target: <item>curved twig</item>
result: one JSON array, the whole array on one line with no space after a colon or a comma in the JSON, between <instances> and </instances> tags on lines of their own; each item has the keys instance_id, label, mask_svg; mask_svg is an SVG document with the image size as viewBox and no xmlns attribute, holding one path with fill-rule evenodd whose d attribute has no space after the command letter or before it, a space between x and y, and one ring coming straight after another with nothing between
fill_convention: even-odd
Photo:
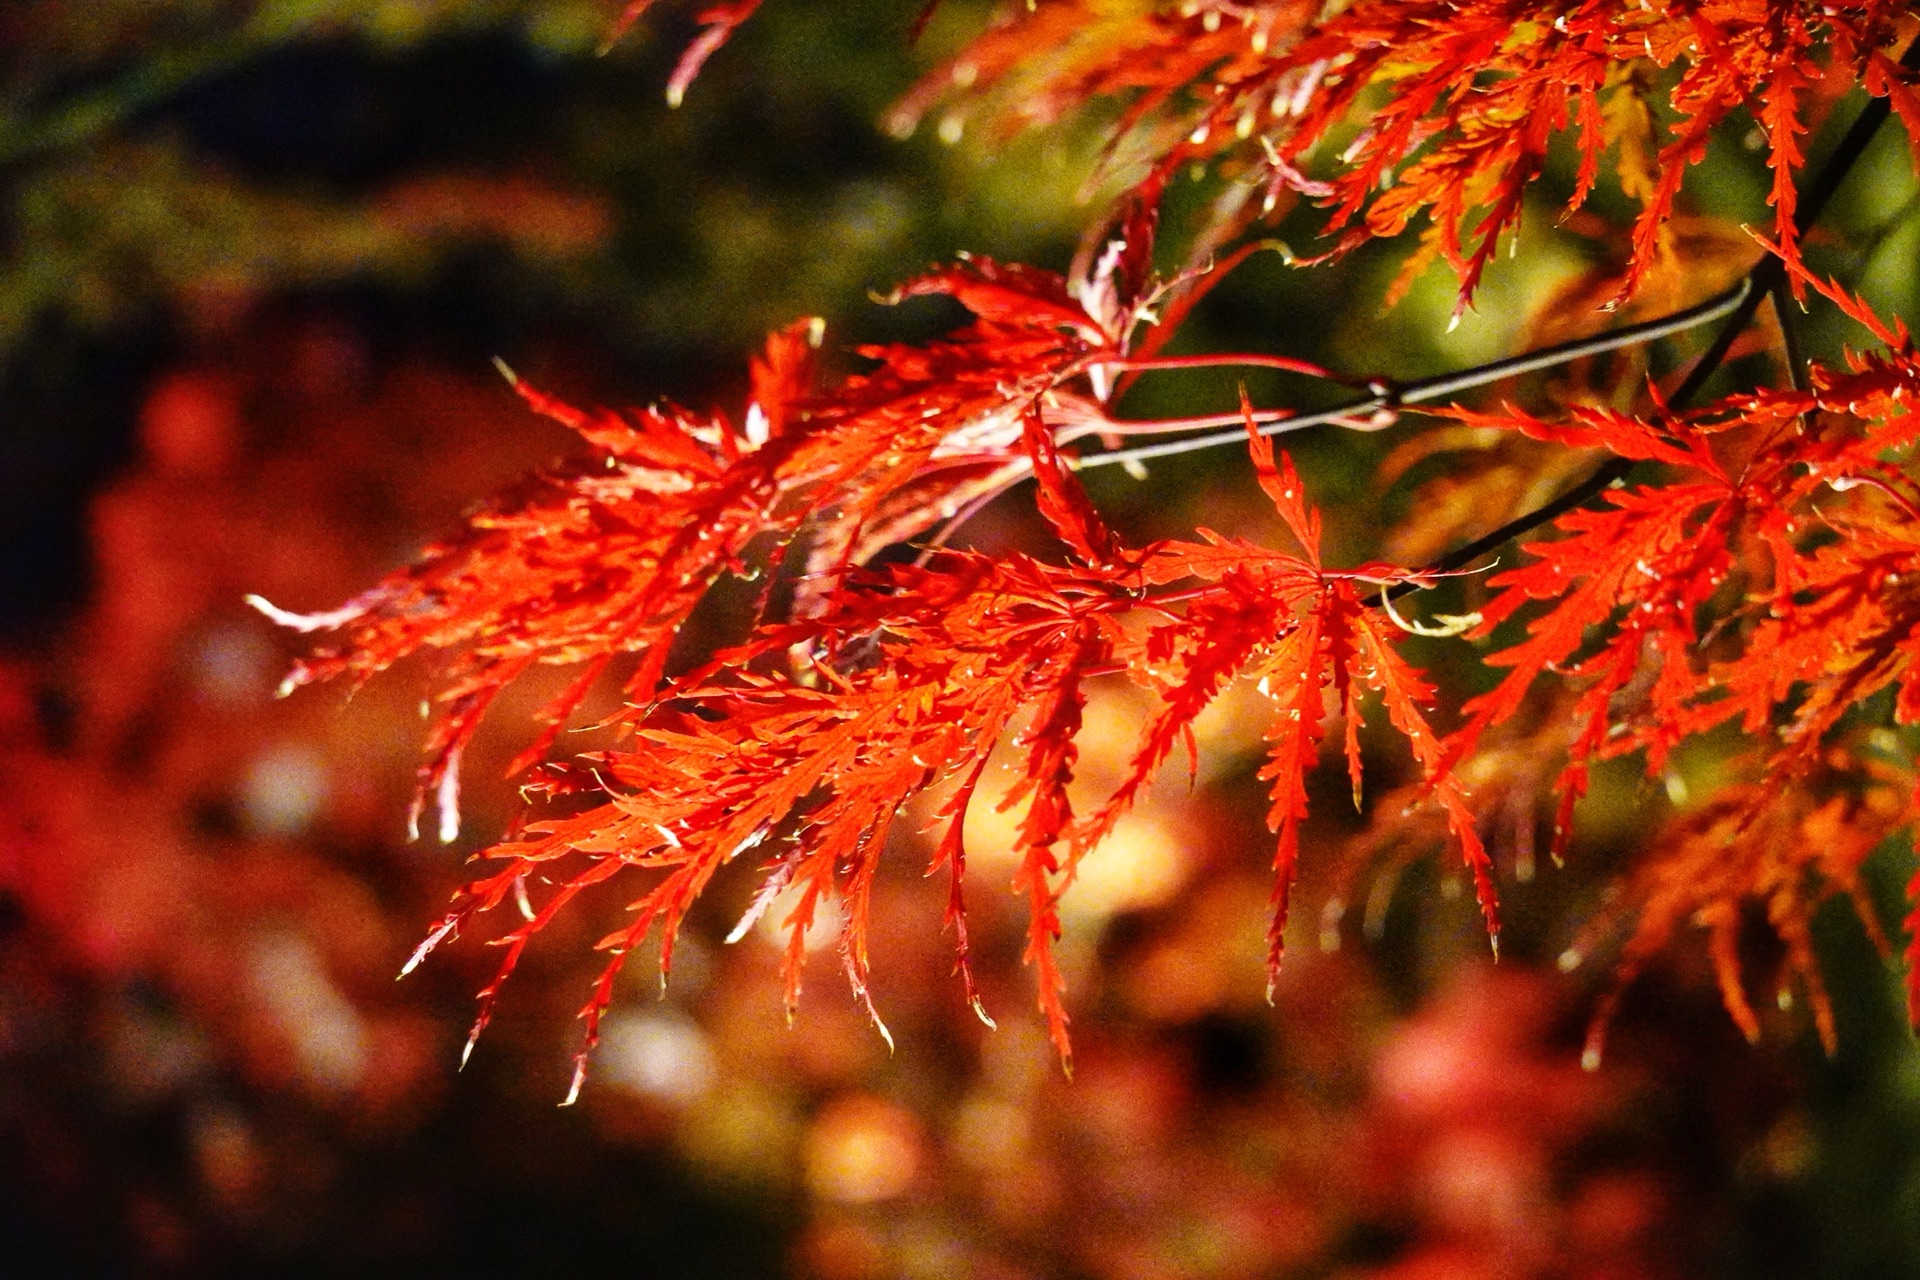
<instances>
[{"instance_id":1,"label":"curved twig","mask_svg":"<svg viewBox=\"0 0 1920 1280\"><path fill-rule=\"evenodd\" d=\"M1446 374L1400 383L1378 378L1368 383L1370 394L1327 409L1261 422L1262 417L1282 411L1255 411L1259 430L1262 435L1275 435L1320 425L1386 426L1401 407L1447 399L1465 390L1682 332L1747 308L1749 316L1754 279L1751 275L1724 292L1694 306L1642 322ZM1246 440L1245 418L1237 414L1219 416L1242 425L1229 430L1082 457L1077 464L1080 469L1123 464L1195 451ZM1209 425L1213 419L1195 419L1193 425ZM1122 432L1133 424L1115 423Z\"/></svg>"}]
</instances>

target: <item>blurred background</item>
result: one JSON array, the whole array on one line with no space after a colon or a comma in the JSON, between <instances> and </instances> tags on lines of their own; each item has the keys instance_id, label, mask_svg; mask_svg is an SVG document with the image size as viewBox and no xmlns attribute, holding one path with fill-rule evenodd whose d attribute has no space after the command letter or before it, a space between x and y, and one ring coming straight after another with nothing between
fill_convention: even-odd
<instances>
[{"instance_id":1,"label":"blurred background","mask_svg":"<svg viewBox=\"0 0 1920 1280\"><path fill-rule=\"evenodd\" d=\"M1231 694L1205 720L1198 779L1171 778L1087 866L1065 905L1077 1073L1067 1082L1034 1020L1009 867L983 820L969 894L993 1032L964 1007L921 850L905 846L875 900L875 997L900 1046L890 1055L821 957L795 1027L784 1025L771 937L720 944L751 884L744 867L694 919L667 993L636 963L579 1106L559 1110L601 918L559 919L529 955L464 1073L458 1051L495 953L470 936L398 984L392 976L519 801L497 778L538 687L502 699L503 734L469 753L467 830L452 848L403 843L429 670L272 698L300 644L241 604L249 591L296 610L332 607L411 555L478 497L568 449L567 434L523 411L488 358L581 402L739 404L746 352L795 315L828 316L829 345L929 336L957 319L936 301L878 307L870 295L962 248L1064 270L1082 225L1099 120L1006 141L950 128L899 141L877 127L885 108L984 20L983 3L949 2L915 46L908 2L768 3L670 110L661 89L694 28L689 8L662 7L605 58L610 0L14 0L0 8L0 1273L33 1277L590 1273L650 1277L1867 1277L1920 1275L1920 1063L1888 969L1843 911L1821 937L1843 1045L1829 1061L1792 1007L1750 1048L1723 1015L1701 956L1682 948L1629 991L1602 1071L1580 1071L1578 1049L1605 967L1553 965L1632 861L1635 780L1602 777L1578 860L1534 868L1526 816L1497 841L1511 926L1492 966L1469 894L1425 850L1375 833L1392 788L1357 816L1326 786L1274 1007L1262 1000L1269 877L1256 710ZM1190 346L1288 351L1346 369L1413 375L1506 353L1617 261L1627 207L1603 193L1585 225L1546 228L1489 281L1478 316L1446 334L1452 283L1433 273L1383 316L1392 246L1307 273L1255 258L1195 315ZM1428 553L1388 528L1426 473L1414 430L1302 440L1297 451L1343 556ZM1827 262L1912 319L1920 244L1913 175L1897 142L1877 148L1838 206ZM1237 456L1169 464L1146 486L1103 472L1095 494L1135 539L1207 526L1259 536L1274 529ZM1765 198L1762 162L1737 141L1709 162L1689 228L1710 268ZM1093 783L1121 768L1140 709L1117 692L1092 706L1081 755ZM1141 415L1230 404L1231 381L1177 377L1141 387ZM968 530L976 546L1046 548L1015 503ZM1888 850L1878 866L1882 913L1894 922L1911 852ZM1458 652L1436 644L1421 656L1458 681ZM1260 398L1312 393L1254 379Z\"/></svg>"}]
</instances>

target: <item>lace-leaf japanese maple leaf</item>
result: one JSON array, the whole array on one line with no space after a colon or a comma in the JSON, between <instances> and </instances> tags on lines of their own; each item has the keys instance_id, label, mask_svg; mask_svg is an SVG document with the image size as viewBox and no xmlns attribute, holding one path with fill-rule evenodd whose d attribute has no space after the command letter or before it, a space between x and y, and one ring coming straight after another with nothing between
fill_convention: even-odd
<instances>
[{"instance_id":1,"label":"lace-leaf japanese maple leaf","mask_svg":"<svg viewBox=\"0 0 1920 1280\"><path fill-rule=\"evenodd\" d=\"M1276 833L1274 908L1269 937L1270 990L1282 959L1290 893L1298 865L1300 825L1308 815L1306 775L1315 766L1329 702L1346 723L1345 755L1356 804L1361 800L1362 766L1359 744L1363 691L1380 695L1392 724L1411 746L1427 799L1441 810L1471 875L1495 950L1500 926L1491 864L1461 782L1452 775L1442 744L1425 719L1435 691L1397 652L1393 628L1361 598L1361 584L1379 587L1421 579L1390 565L1366 565L1351 571L1329 572L1320 561L1320 515L1306 502L1304 486L1288 457L1276 460L1271 441L1258 433L1243 396L1253 463L1261 485L1306 555L1304 561L1202 531L1204 543L1161 543L1145 570L1152 580L1206 579L1212 585L1195 595L1178 622L1151 631L1136 668L1150 673L1173 664L1180 679L1160 682L1165 709L1148 723L1131 769L1094 829L1104 830L1230 674L1253 680L1274 703L1276 714L1265 735L1270 750L1259 774L1271 787L1270 829Z\"/></svg>"},{"instance_id":2,"label":"lace-leaf japanese maple leaf","mask_svg":"<svg viewBox=\"0 0 1920 1280\"><path fill-rule=\"evenodd\" d=\"M1874 96L1885 97L1920 140L1916 69L1887 56L1906 11L1889 0L1814 5L1803 0L1717 0L1710 4L1625 5L1578 0L1363 0L1331 11L1295 0L1130 0L1009 0L986 31L912 89L887 116L888 128L904 136L943 103L942 136L953 141L975 117L997 136L1056 122L1102 97L1122 101L1108 153L1136 194L1156 200L1167 178L1195 163L1220 161L1229 180L1193 246L1193 263L1305 194L1328 205L1333 254L1425 224L1389 298L1397 297L1434 258L1444 259L1461 279L1455 318L1466 309L1502 237L1518 230L1528 186L1544 172L1554 139L1572 133L1579 162L1568 211L1581 207L1601 177L1607 150L1619 150L1621 190L1642 205L1615 304L1631 296L1669 246L1668 231L1687 172L1704 159L1713 134L1735 110L1750 110L1767 148L1774 222L1783 254L1799 262L1796 178L1804 162L1805 106L1831 100L1830 72L1842 70ZM756 6L757 0L704 10L706 29L676 67L668 94L675 102L705 58ZM1359 132L1332 161L1320 152L1351 125ZM1660 143L1653 106L1662 102L1675 117ZM625 9L620 30L650 5L640 0Z\"/></svg>"},{"instance_id":3,"label":"lace-leaf japanese maple leaf","mask_svg":"<svg viewBox=\"0 0 1920 1280\"><path fill-rule=\"evenodd\" d=\"M945 551L924 566L852 572L818 617L801 624L771 626L633 714L633 746L547 771L541 786L550 791L600 791L605 803L573 816L533 823L522 838L490 851L507 868L468 887L428 945L500 902L513 883L532 869L584 858L547 905L509 936L504 979L525 943L575 893L626 868L662 870L667 874L633 903L633 923L601 942L613 955L585 1012L590 1050L619 965L658 926L665 968L683 914L721 866L745 850L770 845L764 884L736 937L784 893L787 1000L798 1000L805 934L827 896L845 903L841 957L855 991L868 1008L866 920L871 882L896 815L910 796L942 780L961 779L933 867L948 866L954 883L954 921L965 937L958 890L966 866L961 824L986 760L1005 739L1017 758L1020 783L1003 804L1024 804L1016 885L1033 913L1028 958L1039 975L1041 1004L1063 1056L1068 1050L1051 943L1058 936L1056 847L1073 815L1067 796L1086 679L1112 661L1113 615L1132 606L1112 573ZM756 662L805 644L809 656L797 671L754 671ZM1023 711L1031 717L1016 736L1009 733ZM481 1027L498 981L484 994Z\"/></svg>"},{"instance_id":4,"label":"lace-leaf japanese maple leaf","mask_svg":"<svg viewBox=\"0 0 1920 1280\"><path fill-rule=\"evenodd\" d=\"M341 630L347 642L301 661L282 689L346 674L363 679L422 648L458 653L421 773L420 799L438 792L443 840L456 834L458 757L497 694L535 663L584 664L578 679L538 714L546 729L514 762L513 773L538 760L616 655L643 655L625 687L630 698L648 700L662 677L671 641L717 577L769 557L804 533L807 573L799 587L801 611L814 608L844 570L1032 472L1032 460L1021 443L1029 415L1070 437L1109 424L1099 399L1065 385L1104 358L1119 359L1143 304L1096 280L1077 287L1101 305L1091 314L1052 273L971 258L902 285L895 299L937 293L953 297L976 313L974 323L923 347L898 344L860 348L877 366L825 392L812 388L819 322L802 321L772 336L752 370L752 398L741 421L662 404L629 413L579 410L515 378L529 406L579 433L592 453L481 509L462 535L434 544L419 560L335 611L301 615L255 600L275 620L302 630Z\"/></svg>"},{"instance_id":5,"label":"lace-leaf japanese maple leaf","mask_svg":"<svg viewBox=\"0 0 1920 1280\"><path fill-rule=\"evenodd\" d=\"M1226 682L1257 678L1282 702L1268 776L1275 778L1279 906L1294 872L1305 785L1330 688L1338 708L1357 724L1361 690L1378 692L1450 817L1495 928L1487 858L1422 710L1433 692L1394 650L1391 631L1365 607L1356 584L1401 580L1384 565L1337 573L1320 565L1317 515L1306 504L1297 474L1254 435L1255 464L1306 558L1218 538L1128 551L1099 518L1035 409L1028 409L1022 447L1039 480L1040 509L1075 556L1070 565L942 550L918 565L842 569L808 613L761 624L747 640L644 696L625 714L622 746L538 771L531 793L597 801L574 813L537 819L486 855L504 865L466 886L408 964L533 883L553 886L504 937L501 969L481 993L476 1038L529 941L583 892L627 872L651 874L625 925L599 942L610 955L581 1014L587 1025L575 1090L625 958L658 930L665 972L684 916L722 867L749 850L766 849L763 882L735 936L782 902L788 1003L799 1000L806 934L829 896L841 903L841 960L856 997L879 1023L869 992L868 923L872 885L898 814L914 794L949 785L930 869L950 874L949 911L968 999L979 1007L968 966L962 886L966 864L964 824L990 758L1010 756L1016 780L999 805L1020 810L1013 889L1026 903L1039 1006L1063 1062L1071 1062L1063 979L1054 952L1062 927L1058 904L1082 858L1099 843ZM1102 805L1080 817L1069 795L1089 680L1126 674L1159 697L1126 776Z\"/></svg>"},{"instance_id":6,"label":"lace-leaf japanese maple leaf","mask_svg":"<svg viewBox=\"0 0 1920 1280\"><path fill-rule=\"evenodd\" d=\"M678 107L709 58L729 40L736 29L750 18L758 8L761 0L734 0L730 3L712 4L698 11L695 19L703 29L681 54L669 78L666 93L669 104ZM609 51L653 6L656 0L629 0L602 42L601 52Z\"/></svg>"},{"instance_id":7,"label":"lace-leaf japanese maple leaf","mask_svg":"<svg viewBox=\"0 0 1920 1280\"><path fill-rule=\"evenodd\" d=\"M903 133L942 101L954 100L943 127L950 137L973 114L1001 132L1057 120L1099 96L1123 100L1114 142L1159 178L1197 162L1222 161L1230 182L1203 243L1218 243L1304 194L1328 203L1335 253L1426 223L1399 287L1437 256L1459 273L1462 311L1501 238L1519 227L1526 187L1543 172L1555 137L1572 131L1580 162L1569 206L1581 206L1598 181L1610 146L1641 153L1655 146L1652 111L1632 108L1638 98L1670 103L1676 117L1640 180L1621 180L1642 205L1621 297L1631 294L1658 253L1686 172L1705 157L1710 135L1735 109L1750 108L1768 147L1774 217L1786 253L1797 260L1795 176L1802 165L1803 104L1821 96L1822 52L1911 120L1916 119L1914 73L1885 55L1904 11L1882 0L1816 5L1784 0L1723 0L1705 5L1597 3L1593 0L1363 0L1331 11L1290 0L1113 5L1096 0L1007 5L996 24L908 95L888 121ZM1336 158L1321 154L1329 140L1351 124L1360 130Z\"/></svg>"},{"instance_id":8,"label":"lace-leaf japanese maple leaf","mask_svg":"<svg viewBox=\"0 0 1920 1280\"><path fill-rule=\"evenodd\" d=\"M1598 1063L1621 993L1685 923L1706 932L1708 953L1726 1009L1750 1041L1762 1031L1741 971L1741 937L1749 903L1756 905L1784 948L1774 989L1790 995L1789 979L1797 979L1805 990L1819 1039L1830 1055L1838 1043L1832 1006L1815 950L1811 918L1828 897L1845 896L1881 953L1890 951L1862 875L1863 863L1890 835L1912 822L1912 770L1858 748L1835 747L1793 788L1755 782L1731 788L1665 827L1628 880L1623 898L1636 919L1590 1025L1584 1056L1589 1067ZM1586 938L1563 956L1563 965L1578 964L1583 950L1617 922L1611 911L1586 930Z\"/></svg>"},{"instance_id":9,"label":"lace-leaf japanese maple leaf","mask_svg":"<svg viewBox=\"0 0 1920 1280\"><path fill-rule=\"evenodd\" d=\"M1665 471L1658 482L1611 491L1602 509L1570 513L1554 523L1558 536L1527 544L1532 562L1494 576L1479 635L1530 609L1525 637L1488 660L1509 670L1500 685L1467 703L1468 719L1449 745L1455 759L1470 754L1488 727L1514 718L1534 684L1549 671L1574 682L1573 726L1554 831L1556 856L1566 849L1591 760L1642 750L1649 776L1660 777L1680 742L1736 719L1745 732L1756 782L1733 788L1673 822L1632 884L1640 919L1620 961L1623 983L1690 917L1705 926L1730 1013L1750 1035L1758 1028L1737 980L1735 939L1744 901L1757 900L1788 951L1788 968L1805 982L1820 1034L1831 1044L1832 1020L1809 942L1811 911L1835 890L1854 897L1870 930L1878 929L1857 888L1858 863L1890 833L1913 820L1912 788L1890 788L1879 766L1834 766L1833 746L1872 694L1892 687L1895 722L1920 723L1919 633L1920 489L1910 474L1920 367L1905 326L1884 323L1856 299L1809 277L1887 346L1851 356L1845 368L1811 365L1804 387L1731 396L1697 410L1647 419L1579 407L1558 423L1520 413L1450 412L1460 420L1614 454ZM1788 835L1806 824L1848 827L1847 840ZM1909 996L1920 1013L1920 955L1909 953ZM1605 1001L1592 1043L1594 1054L1616 993Z\"/></svg>"},{"instance_id":10,"label":"lace-leaf japanese maple leaf","mask_svg":"<svg viewBox=\"0 0 1920 1280\"><path fill-rule=\"evenodd\" d=\"M415 808L438 793L443 838L453 835L459 756L495 695L537 663L580 667L514 769L534 764L616 657L636 661L608 750L538 768L528 791L555 804L484 855L500 865L463 888L413 960L513 896L528 916L505 934L502 968L481 994L476 1037L531 939L585 892L624 876L631 917L598 944L609 956L589 994L575 1092L626 956L658 934L664 973L681 923L726 866L752 851L763 878L736 936L778 905L787 1005L799 1001L808 930L837 902L842 964L855 997L878 1024L868 949L873 888L906 803L936 792L930 872L945 871L961 983L980 1016L966 929L967 818L993 762L1010 765L1015 871L1042 1020L1070 1065L1060 904L1081 866L1182 747L1196 751L1195 719L1234 681L1252 681L1273 703L1264 759L1275 874L1269 969L1279 966L1314 769L1334 718L1358 805L1363 717L1378 709L1411 750L1426 827L1456 846L1497 946L1495 876L1467 783L1526 808L1560 757L1553 853L1564 853L1594 762L1639 751L1650 776L1666 776L1683 744L1737 721L1752 741L1730 786L1666 823L1631 886L1621 985L1688 919L1701 923L1731 1016L1757 1026L1738 967L1738 921L1759 903L1828 1038L1832 1023L1810 945L1810 914L1826 896L1859 896L1860 860L1913 815L1912 769L1855 748L1876 693L1896 724L1920 722L1920 492L1911 463L1920 372L1909 333L1804 269L1797 242L1834 183L1797 191L1803 135L1847 75L1915 124L1914 55L1887 57L1912 15L1888 1L1733 0L1632 6L1591 0L1364 0L1331 9L1275 0L1042 0L1020 4L905 101L891 122L903 130L943 103L1007 130L1054 119L1101 95L1124 102L1110 159L1136 180L1090 235L1068 276L970 257L907 282L893 296L947 295L973 318L939 340L859 349L872 366L826 387L813 374L821 327L802 321L768 340L740 420L677 408L584 412L516 382L528 404L577 431L591 452L482 509L465 528L342 609L304 616L260 605L289 626L343 633L288 679L365 678L420 649L452 657ZM1229 425L1235 414L1127 422L1111 406L1132 377L1154 369L1233 361L1326 376L1286 356L1160 356L1188 308L1254 245L1207 269L1213 251L1299 195L1324 203L1332 253L1417 228L1422 239L1402 281L1438 257L1459 274L1463 309L1561 134L1575 134L1577 207L1618 152L1621 190L1641 205L1617 302L1681 244L1672 219L1686 175L1736 108L1748 109L1768 153L1776 255L1796 293L1821 292L1871 331L1881 348L1810 369L1792 387L1654 409L1442 410L1458 428L1613 460L1584 487L1529 516L1523 562L1489 577L1474 634L1505 674L1443 735L1429 719L1437 691L1404 657L1393 599L1437 576L1384 564L1330 569L1299 475L1264 436L1286 413L1240 405L1256 476L1298 548L1278 551L1215 531L1133 547L1108 525L1079 482L1073 446L1092 437L1137 464L1121 437ZM1097 803L1073 790L1090 689L1110 678L1135 683L1151 700L1121 777ZM945 549L946 534L987 502L1025 480L1064 562ZM722 574L767 577L752 627L690 671L668 671L668 649ZM1229 183L1172 279L1155 274L1155 221L1172 175L1215 162ZM1309 420L1376 424L1435 396L1442 381L1366 383L1371 397ZM756 5L710 6L668 89L676 100L701 63ZM886 547L926 536L916 562L874 567ZM1495 772L1540 746L1524 786ZM1357 129L1337 158L1324 144Z\"/></svg>"}]
</instances>

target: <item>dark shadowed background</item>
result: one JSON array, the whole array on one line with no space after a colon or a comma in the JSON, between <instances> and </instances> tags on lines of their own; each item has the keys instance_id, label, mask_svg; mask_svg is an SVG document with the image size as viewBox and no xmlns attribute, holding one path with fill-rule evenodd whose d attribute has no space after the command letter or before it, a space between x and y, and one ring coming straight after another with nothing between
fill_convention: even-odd
<instances>
[{"instance_id":1,"label":"dark shadowed background","mask_svg":"<svg viewBox=\"0 0 1920 1280\"><path fill-rule=\"evenodd\" d=\"M453 847L403 842L427 671L272 698L300 643L243 606L250 591L293 609L330 608L410 556L477 498L567 449L567 434L525 412L489 360L581 402L739 404L747 352L795 315L827 316L830 347L933 334L959 317L931 301L884 308L870 296L962 248L1063 270L1089 210L1082 191L1099 121L1000 143L888 138L875 121L986 9L952 2L910 47L914 2L769 0L673 111L660 92L693 27L688 7L663 6L608 57L593 56L616 6L594 0L10 0L0 24L0 1275L580 1274L679 1277L1870 1277L1920 1275L1920 1054L1899 1020L1894 977L1841 911L1822 937L1843 1040L1830 1062L1791 1007L1749 1048L1722 1013L1702 958L1682 948L1630 992L1603 1071L1581 1072L1577 1052L1600 975L1553 966L1630 855L1634 830L1606 810L1634 781L1601 779L1582 857L1558 871L1500 845L1511 926L1495 968L1461 885L1419 850L1377 849L1328 783L1276 1005L1263 1002L1269 849L1255 710L1233 694L1203 723L1203 768L1190 788L1178 763L1066 900L1077 1075L1065 1081L1032 1016L1018 907L983 820L971 892L994 1033L967 1012L912 839L876 897L876 998L900 1046L891 1056L820 957L796 1026L784 1026L771 936L720 943L751 886L743 867L694 918L668 993L635 964L580 1105L561 1110L595 922L563 920L541 936L464 1073L459 1048L494 953L472 936L396 985L392 976L518 801L499 777L511 733L470 754L467 830ZM1256 258L1195 316L1194 346L1286 351L1354 371L1431 372L1525 346L1528 311L1577 265L1546 231L1540 249L1492 275L1478 317L1445 334L1452 285L1436 273L1382 316L1391 247L1308 272ZM1890 310L1916 315L1914 179L1898 149L1878 149L1842 197L1834 252ZM1168 464L1147 485L1103 473L1094 493L1135 538L1206 526L1271 536L1240 456ZM1302 439L1296 449L1343 556L1375 555L1410 489L1379 478L1403 433ZM1706 168L1696 211L1733 222L1763 197L1758 161L1735 145ZM1121 768L1139 708L1117 693L1091 707L1082 761L1093 779ZM1232 381L1191 377L1143 387L1141 415L1230 405ZM976 546L1047 548L1016 499L967 531ZM1893 850L1875 888L1891 921L1910 856ZM503 722L539 704L533 687L501 700ZM1445 645L1422 657L1461 680ZM1307 390L1255 379L1266 400Z\"/></svg>"}]
</instances>

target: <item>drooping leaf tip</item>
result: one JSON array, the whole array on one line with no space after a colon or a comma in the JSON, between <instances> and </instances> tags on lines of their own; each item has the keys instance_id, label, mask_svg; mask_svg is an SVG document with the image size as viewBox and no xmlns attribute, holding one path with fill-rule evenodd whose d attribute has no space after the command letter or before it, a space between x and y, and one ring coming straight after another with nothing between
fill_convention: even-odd
<instances>
[{"instance_id":1,"label":"drooping leaf tip","mask_svg":"<svg viewBox=\"0 0 1920 1280\"><path fill-rule=\"evenodd\" d=\"M303 633L336 629L363 616L367 610L367 605L360 601L353 601L335 610L306 613L300 613L282 609L258 594L248 593L242 598L246 604L276 624Z\"/></svg>"}]
</instances>

